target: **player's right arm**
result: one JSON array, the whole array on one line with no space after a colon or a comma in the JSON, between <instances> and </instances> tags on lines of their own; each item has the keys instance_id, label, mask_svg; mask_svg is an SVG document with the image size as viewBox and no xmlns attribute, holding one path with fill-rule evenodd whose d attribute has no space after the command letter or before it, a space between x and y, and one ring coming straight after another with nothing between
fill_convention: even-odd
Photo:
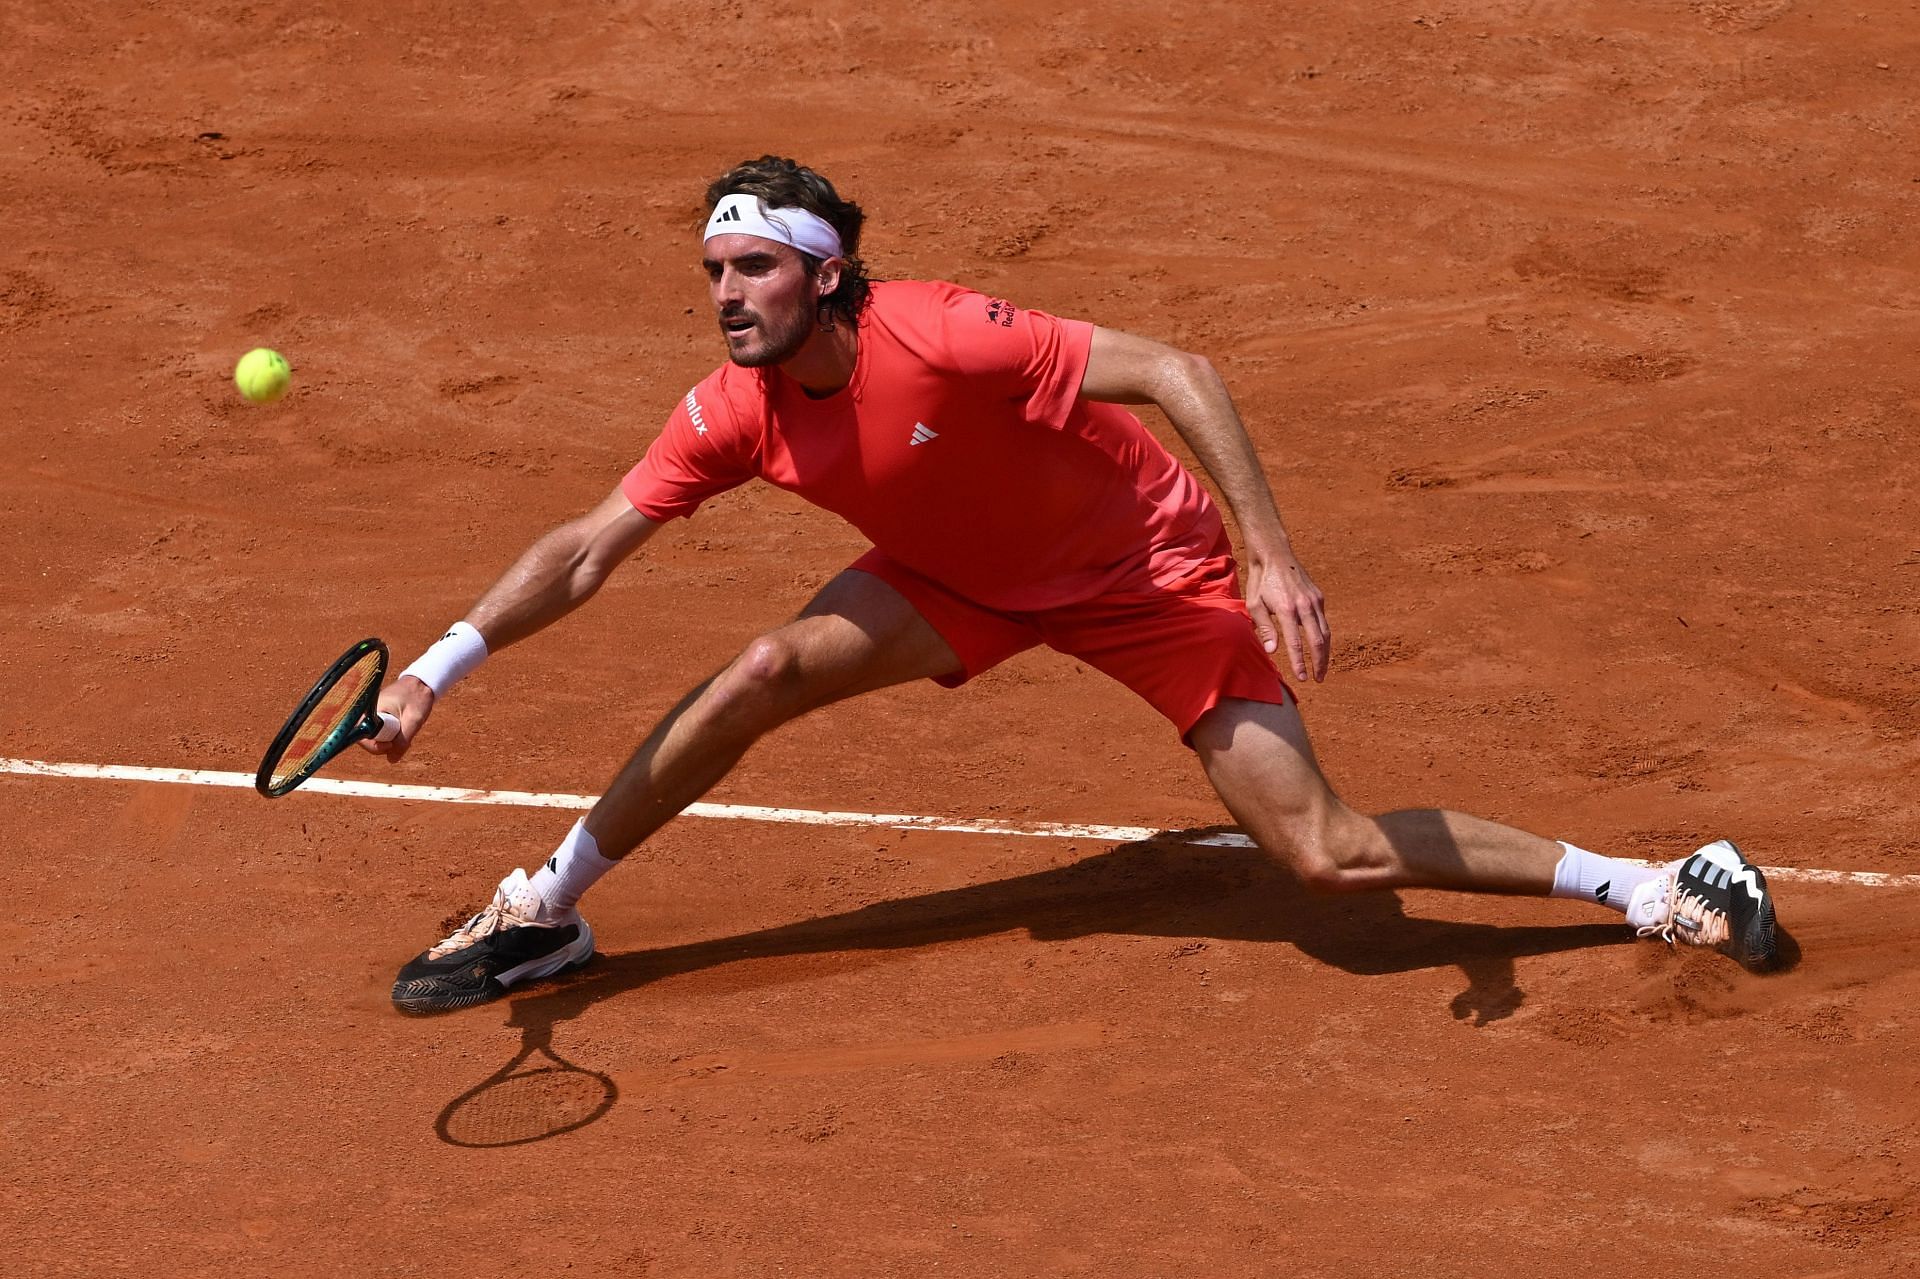
<instances>
[{"instance_id":1,"label":"player's right arm","mask_svg":"<svg viewBox=\"0 0 1920 1279\"><path fill-rule=\"evenodd\" d=\"M538 538L480 598L463 620L478 632L489 655L542 630L589 600L619 565L638 551L661 525L636 511L622 488L616 488L590 511L555 528ZM436 695L420 678L404 673L382 692L377 707L401 721L397 736L373 748L393 761L402 757L431 713Z\"/></svg>"},{"instance_id":2,"label":"player's right arm","mask_svg":"<svg viewBox=\"0 0 1920 1279\"><path fill-rule=\"evenodd\" d=\"M444 693L459 676L487 656L556 622L592 597L612 572L668 521L690 515L707 499L756 475L764 398L728 391L728 366L723 366L688 393L669 415L665 426L620 485L588 513L555 528L534 542L479 600L464 618L414 666ZM436 693L429 683L404 673L382 692L378 708L400 719L399 733L378 751L395 761L404 755L434 706ZM758 390L758 380L743 379L750 390Z\"/></svg>"},{"instance_id":3,"label":"player's right arm","mask_svg":"<svg viewBox=\"0 0 1920 1279\"><path fill-rule=\"evenodd\" d=\"M617 487L590 511L553 529L534 542L472 608L465 620L481 632L491 653L536 633L588 601L617 567L637 551L661 525L635 511L622 489Z\"/></svg>"}]
</instances>

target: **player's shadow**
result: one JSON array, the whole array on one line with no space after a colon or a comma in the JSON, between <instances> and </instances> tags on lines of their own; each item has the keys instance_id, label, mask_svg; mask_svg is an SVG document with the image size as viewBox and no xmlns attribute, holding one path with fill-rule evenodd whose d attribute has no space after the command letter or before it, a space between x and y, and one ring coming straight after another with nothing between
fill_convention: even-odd
<instances>
[{"instance_id":1,"label":"player's shadow","mask_svg":"<svg viewBox=\"0 0 1920 1279\"><path fill-rule=\"evenodd\" d=\"M1511 1015L1525 998L1514 982L1518 957L1634 941L1621 922L1565 926L1502 927L1410 917L1393 891L1334 896L1311 894L1270 858L1250 848L1200 845L1190 841L1225 831L1202 830L1164 834L1044 871L874 904L863 908L702 942L601 956L579 975L515 999L515 1024L548 1026L574 1017L591 1004L664 978L768 958L922 947L1021 929L1040 942L1104 935L1196 938L1290 944L1314 958L1356 975L1374 976L1457 965L1467 986L1451 1003L1452 1015L1482 1025Z\"/></svg>"}]
</instances>

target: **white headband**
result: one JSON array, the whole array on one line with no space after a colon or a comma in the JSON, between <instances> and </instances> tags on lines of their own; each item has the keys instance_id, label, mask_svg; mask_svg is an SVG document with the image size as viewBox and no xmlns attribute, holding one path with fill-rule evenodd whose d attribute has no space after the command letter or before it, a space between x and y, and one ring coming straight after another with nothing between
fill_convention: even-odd
<instances>
[{"instance_id":1,"label":"white headband","mask_svg":"<svg viewBox=\"0 0 1920 1279\"><path fill-rule=\"evenodd\" d=\"M702 241L724 234L746 234L781 243L821 259L841 256L843 251L839 235L828 222L809 211L796 207L765 209L758 197L744 192L725 196L716 206L706 225Z\"/></svg>"}]
</instances>

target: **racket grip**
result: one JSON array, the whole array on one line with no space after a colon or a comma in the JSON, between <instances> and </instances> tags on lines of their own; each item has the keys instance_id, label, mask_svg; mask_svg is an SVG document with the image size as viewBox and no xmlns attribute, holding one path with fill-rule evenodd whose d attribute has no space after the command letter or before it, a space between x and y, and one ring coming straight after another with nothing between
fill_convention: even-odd
<instances>
[{"instance_id":1,"label":"racket grip","mask_svg":"<svg viewBox=\"0 0 1920 1279\"><path fill-rule=\"evenodd\" d=\"M390 741L398 734L400 727L400 722L396 716L383 712L376 712L380 721L380 727L372 740L376 743L384 743Z\"/></svg>"}]
</instances>

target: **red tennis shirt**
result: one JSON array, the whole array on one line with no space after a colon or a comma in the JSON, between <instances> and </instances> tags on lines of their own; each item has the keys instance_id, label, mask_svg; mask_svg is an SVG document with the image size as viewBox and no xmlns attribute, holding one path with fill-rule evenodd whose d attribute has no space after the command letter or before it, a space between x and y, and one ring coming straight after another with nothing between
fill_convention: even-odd
<instances>
[{"instance_id":1,"label":"red tennis shirt","mask_svg":"<svg viewBox=\"0 0 1920 1279\"><path fill-rule=\"evenodd\" d=\"M1005 612L1038 612L1118 591L1142 591L1172 585L1227 548L1223 521L1203 487L1130 412L1079 398L1093 326L1029 310L945 282L878 282L860 319L856 367L847 388L816 399L780 371L723 365L689 392L621 487L636 511L657 523L691 514L705 499L757 476L843 517L892 558L972 601Z\"/></svg>"}]
</instances>

